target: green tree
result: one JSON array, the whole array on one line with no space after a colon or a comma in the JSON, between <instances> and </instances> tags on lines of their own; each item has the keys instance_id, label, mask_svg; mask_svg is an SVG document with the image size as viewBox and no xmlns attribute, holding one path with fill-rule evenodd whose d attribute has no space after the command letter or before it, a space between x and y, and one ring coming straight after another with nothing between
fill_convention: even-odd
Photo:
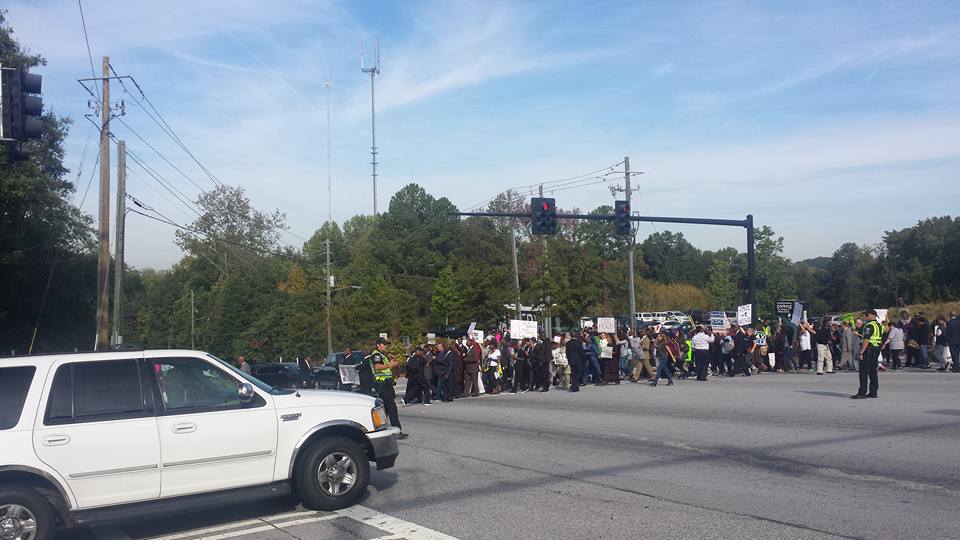
<instances>
[{"instance_id":1,"label":"green tree","mask_svg":"<svg viewBox=\"0 0 960 540\"><path fill-rule=\"evenodd\" d=\"M463 297L457 283L452 266L446 266L440 273L439 277L434 283L433 294L431 300L431 312L434 322L448 325L451 317L457 322L464 305Z\"/></svg>"},{"instance_id":2,"label":"green tree","mask_svg":"<svg viewBox=\"0 0 960 540\"><path fill-rule=\"evenodd\" d=\"M71 121L48 112L42 116L42 139L23 143L32 156L29 161L11 164L7 158L5 145L0 145L0 276L0 327L0 350L26 352L37 330L34 351L89 350L92 346L95 327L97 261L93 254L94 242L90 220L68 201L75 188L67 177L68 170L63 166L63 142ZM27 53L15 38L11 27L5 21L5 10L0 10L0 62L4 67L17 66L32 68L46 63L42 56Z\"/></svg>"},{"instance_id":3,"label":"green tree","mask_svg":"<svg viewBox=\"0 0 960 540\"><path fill-rule=\"evenodd\" d=\"M705 289L712 302L712 306L726 310L730 310L737 306L742 296L736 285L736 277L732 270L730 260L718 257L714 259L710 268L708 280Z\"/></svg>"}]
</instances>

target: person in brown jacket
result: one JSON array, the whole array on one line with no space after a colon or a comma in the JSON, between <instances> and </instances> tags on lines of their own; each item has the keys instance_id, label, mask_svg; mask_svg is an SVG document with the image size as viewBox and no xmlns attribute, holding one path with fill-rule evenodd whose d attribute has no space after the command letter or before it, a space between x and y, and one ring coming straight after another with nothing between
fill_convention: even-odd
<instances>
[{"instance_id":1,"label":"person in brown jacket","mask_svg":"<svg viewBox=\"0 0 960 540\"><path fill-rule=\"evenodd\" d=\"M467 347L467 352L464 358L464 383L462 397L474 396L473 397L479 396L478 376L482 352L478 343L472 337L468 340Z\"/></svg>"}]
</instances>

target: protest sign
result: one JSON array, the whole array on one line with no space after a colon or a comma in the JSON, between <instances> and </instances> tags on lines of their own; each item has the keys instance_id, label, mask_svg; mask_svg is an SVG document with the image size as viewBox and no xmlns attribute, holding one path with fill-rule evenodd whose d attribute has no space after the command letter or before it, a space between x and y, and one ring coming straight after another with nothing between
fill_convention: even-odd
<instances>
[{"instance_id":1,"label":"protest sign","mask_svg":"<svg viewBox=\"0 0 960 540\"><path fill-rule=\"evenodd\" d=\"M512 339L535 338L537 337L538 329L537 321L517 320L510 320L510 336Z\"/></svg>"},{"instance_id":2,"label":"protest sign","mask_svg":"<svg viewBox=\"0 0 960 540\"><path fill-rule=\"evenodd\" d=\"M711 328L715 331L722 331L728 328L729 324L726 315L723 311L714 311L709 313L710 320L710 324Z\"/></svg>"},{"instance_id":3,"label":"protest sign","mask_svg":"<svg viewBox=\"0 0 960 540\"><path fill-rule=\"evenodd\" d=\"M611 317L598 317L597 322L598 330L599 332L612 333L616 332L616 327L615 318Z\"/></svg>"},{"instance_id":4,"label":"protest sign","mask_svg":"<svg viewBox=\"0 0 960 540\"><path fill-rule=\"evenodd\" d=\"M803 304L799 302L794 302L793 309L791 315L790 322L794 325L799 325L802 319L803 309Z\"/></svg>"},{"instance_id":5,"label":"protest sign","mask_svg":"<svg viewBox=\"0 0 960 540\"><path fill-rule=\"evenodd\" d=\"M339 368L341 384L346 384L359 385L360 383L358 370L356 365L340 365Z\"/></svg>"},{"instance_id":6,"label":"protest sign","mask_svg":"<svg viewBox=\"0 0 960 540\"><path fill-rule=\"evenodd\" d=\"M752 324L752 305L748 303L747 305L739 306L737 310L737 321L740 326L748 325Z\"/></svg>"}]
</instances>

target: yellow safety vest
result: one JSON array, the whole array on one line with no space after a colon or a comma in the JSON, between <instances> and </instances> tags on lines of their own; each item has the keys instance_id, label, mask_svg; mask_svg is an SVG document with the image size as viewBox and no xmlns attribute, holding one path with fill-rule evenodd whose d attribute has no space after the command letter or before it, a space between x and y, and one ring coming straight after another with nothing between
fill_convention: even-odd
<instances>
[{"instance_id":1,"label":"yellow safety vest","mask_svg":"<svg viewBox=\"0 0 960 540\"><path fill-rule=\"evenodd\" d=\"M388 381L393 379L393 374L392 370L389 366L389 361L386 356L386 354L379 351L376 351L369 356L367 358L370 363L371 371L372 371L377 382ZM375 365L379 363L388 367L381 369L377 369ZM373 356L377 356L381 357L379 362L375 360Z\"/></svg>"},{"instance_id":2,"label":"yellow safety vest","mask_svg":"<svg viewBox=\"0 0 960 540\"><path fill-rule=\"evenodd\" d=\"M873 331L868 341L871 346L879 347L882 342L882 330L880 325L876 320L867 321L867 325L873 325Z\"/></svg>"}]
</instances>

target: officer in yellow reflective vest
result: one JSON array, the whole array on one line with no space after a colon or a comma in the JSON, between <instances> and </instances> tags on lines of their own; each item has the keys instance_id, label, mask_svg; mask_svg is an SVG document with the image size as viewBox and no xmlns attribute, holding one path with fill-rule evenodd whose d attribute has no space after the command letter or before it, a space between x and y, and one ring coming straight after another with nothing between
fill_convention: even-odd
<instances>
[{"instance_id":1,"label":"officer in yellow reflective vest","mask_svg":"<svg viewBox=\"0 0 960 540\"><path fill-rule=\"evenodd\" d=\"M392 426L402 429L399 419L394 385L393 369L399 365L395 359L390 358L386 351L389 341L381 336L376 342L376 350L365 359L374 375L375 387L378 395L383 402ZM409 435L401 433L399 439L406 439Z\"/></svg>"},{"instance_id":2,"label":"officer in yellow reflective vest","mask_svg":"<svg viewBox=\"0 0 960 540\"><path fill-rule=\"evenodd\" d=\"M863 328L863 333L861 345L861 360L859 366L859 392L851 397L855 399L877 398L878 384L878 365L882 339L882 330L877 318L877 311L870 309L864 312L868 319Z\"/></svg>"}]
</instances>

